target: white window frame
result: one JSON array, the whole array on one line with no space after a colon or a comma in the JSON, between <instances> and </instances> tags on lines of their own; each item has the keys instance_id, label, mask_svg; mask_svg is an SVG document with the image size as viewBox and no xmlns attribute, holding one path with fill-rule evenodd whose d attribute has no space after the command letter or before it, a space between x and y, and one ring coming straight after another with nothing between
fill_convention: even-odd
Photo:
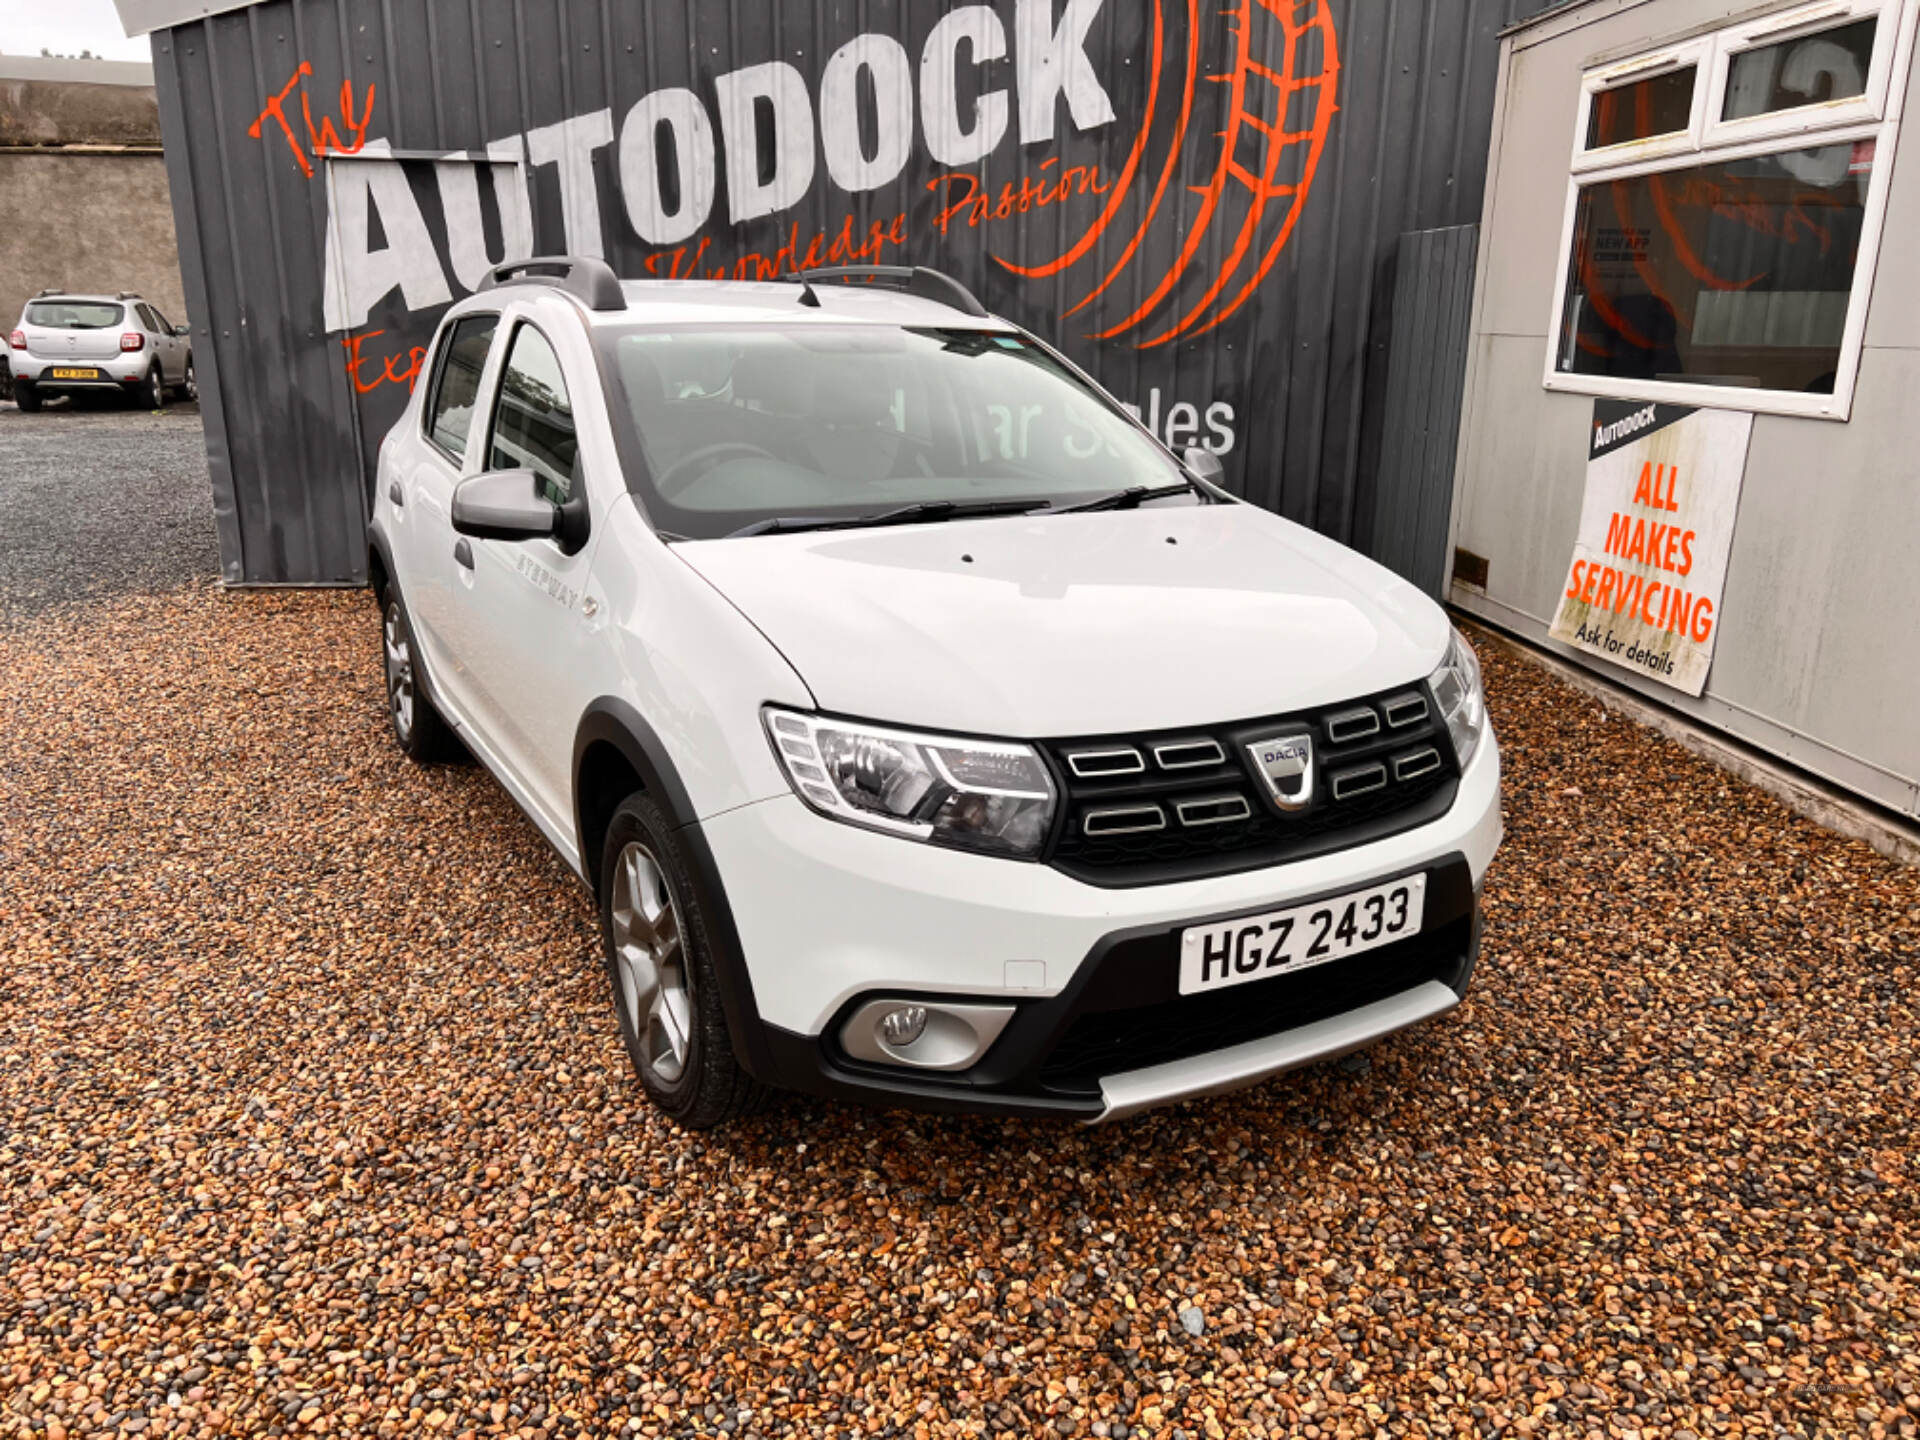
<instances>
[{"instance_id":1,"label":"white window frame","mask_svg":"<svg viewBox=\"0 0 1920 1440\"><path fill-rule=\"evenodd\" d=\"M1727 26L1719 31L1590 68L1581 83L1544 363L1545 390L1845 421L1849 418L1894 165L1896 143L1920 0L1819 0ZM1576 219L1582 190L1613 181L1721 162L1863 140L1874 140L1875 152L1833 392L1827 395L1681 381L1654 381L1563 372L1558 368ZM1719 120L1732 58L1747 50L1856 21L1874 13L1881 16L1865 95L1726 122ZM1690 64L1699 64L1690 131L1595 149L1584 149L1592 98L1602 91Z\"/></svg>"},{"instance_id":2,"label":"white window frame","mask_svg":"<svg viewBox=\"0 0 1920 1440\"><path fill-rule=\"evenodd\" d=\"M1689 153L1698 149L1707 112L1707 95L1712 87L1712 43L1710 38L1696 39L1591 70L1584 75L1575 126L1573 170L1579 172L1644 161L1676 153ZM1600 147L1586 147L1595 97L1609 91L1689 67L1696 71L1689 125L1683 130Z\"/></svg>"},{"instance_id":3,"label":"white window frame","mask_svg":"<svg viewBox=\"0 0 1920 1440\"><path fill-rule=\"evenodd\" d=\"M1803 134L1840 125L1883 119L1889 78L1900 30L1901 0L1829 0L1768 15L1719 32L1720 59L1713 67L1704 144L1737 144L1764 136ZM1874 17L1880 17L1864 92L1858 96L1795 107L1734 120L1721 120L1733 61L1740 54Z\"/></svg>"}]
</instances>

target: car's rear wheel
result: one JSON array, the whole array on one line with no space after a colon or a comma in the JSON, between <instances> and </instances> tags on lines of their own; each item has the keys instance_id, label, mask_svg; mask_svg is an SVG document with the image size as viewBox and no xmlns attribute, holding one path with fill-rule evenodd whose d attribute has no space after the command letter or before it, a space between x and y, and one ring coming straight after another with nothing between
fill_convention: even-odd
<instances>
[{"instance_id":1,"label":"car's rear wheel","mask_svg":"<svg viewBox=\"0 0 1920 1440\"><path fill-rule=\"evenodd\" d=\"M39 411L42 405L42 399L35 384L23 379L15 379L13 388L15 404L20 411L31 413Z\"/></svg>"},{"instance_id":2,"label":"car's rear wheel","mask_svg":"<svg viewBox=\"0 0 1920 1440\"><path fill-rule=\"evenodd\" d=\"M450 758L456 743L445 722L420 686L415 643L408 616L396 590L390 585L381 594L382 632L388 718L397 744L411 759L423 765Z\"/></svg>"},{"instance_id":3,"label":"car's rear wheel","mask_svg":"<svg viewBox=\"0 0 1920 1440\"><path fill-rule=\"evenodd\" d=\"M168 394L160 365L156 361L149 371L143 392L148 408L155 410L165 409Z\"/></svg>"},{"instance_id":4,"label":"car's rear wheel","mask_svg":"<svg viewBox=\"0 0 1920 1440\"><path fill-rule=\"evenodd\" d=\"M674 825L644 793L623 800L611 819L600 859L599 892L605 960L624 1047L648 1097L675 1122L689 1129L708 1129L750 1113L764 1102L768 1092L740 1067L733 1051L697 895Z\"/></svg>"}]
</instances>

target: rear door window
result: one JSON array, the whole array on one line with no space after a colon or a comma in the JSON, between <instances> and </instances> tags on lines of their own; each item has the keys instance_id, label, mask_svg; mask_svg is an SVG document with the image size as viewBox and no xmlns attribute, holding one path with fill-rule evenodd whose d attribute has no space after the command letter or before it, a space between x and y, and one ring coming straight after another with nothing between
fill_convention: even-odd
<instances>
[{"instance_id":1,"label":"rear door window","mask_svg":"<svg viewBox=\"0 0 1920 1440\"><path fill-rule=\"evenodd\" d=\"M462 317L448 331L435 367L432 391L429 396L425 424L428 440L458 464L464 459L473 420L482 375L499 318L491 313Z\"/></svg>"}]
</instances>

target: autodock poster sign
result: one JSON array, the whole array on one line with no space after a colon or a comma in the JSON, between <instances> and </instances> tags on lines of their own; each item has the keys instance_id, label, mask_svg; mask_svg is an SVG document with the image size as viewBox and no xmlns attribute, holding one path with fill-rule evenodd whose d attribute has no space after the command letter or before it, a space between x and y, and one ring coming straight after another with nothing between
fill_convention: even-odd
<instances>
[{"instance_id":1,"label":"autodock poster sign","mask_svg":"<svg viewBox=\"0 0 1920 1440\"><path fill-rule=\"evenodd\" d=\"M1553 638L1696 697L1708 677L1721 617L1722 591L1753 419L1750 413L1628 401L1594 400L1585 495L1574 551L1550 633Z\"/></svg>"}]
</instances>

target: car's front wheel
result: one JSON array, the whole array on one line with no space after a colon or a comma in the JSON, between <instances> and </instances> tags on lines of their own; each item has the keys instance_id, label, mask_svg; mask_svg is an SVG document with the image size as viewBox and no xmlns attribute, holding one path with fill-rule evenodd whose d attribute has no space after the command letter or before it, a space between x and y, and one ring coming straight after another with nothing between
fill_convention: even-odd
<instances>
[{"instance_id":1,"label":"car's front wheel","mask_svg":"<svg viewBox=\"0 0 1920 1440\"><path fill-rule=\"evenodd\" d=\"M193 360L190 354L187 359L183 377L178 390L179 398L188 401L196 401L198 394Z\"/></svg>"},{"instance_id":2,"label":"car's front wheel","mask_svg":"<svg viewBox=\"0 0 1920 1440\"><path fill-rule=\"evenodd\" d=\"M634 794L619 806L610 822L601 857L598 888L606 964L624 1047L650 1099L675 1122L689 1129L708 1129L749 1113L763 1102L767 1091L738 1065L727 1028L702 913L674 825L645 794Z\"/></svg>"},{"instance_id":3,"label":"car's front wheel","mask_svg":"<svg viewBox=\"0 0 1920 1440\"><path fill-rule=\"evenodd\" d=\"M381 594L382 634L388 717L394 737L401 749L417 763L427 764L450 758L457 742L429 698L421 690L415 641L406 611L396 589L389 584Z\"/></svg>"}]
</instances>

